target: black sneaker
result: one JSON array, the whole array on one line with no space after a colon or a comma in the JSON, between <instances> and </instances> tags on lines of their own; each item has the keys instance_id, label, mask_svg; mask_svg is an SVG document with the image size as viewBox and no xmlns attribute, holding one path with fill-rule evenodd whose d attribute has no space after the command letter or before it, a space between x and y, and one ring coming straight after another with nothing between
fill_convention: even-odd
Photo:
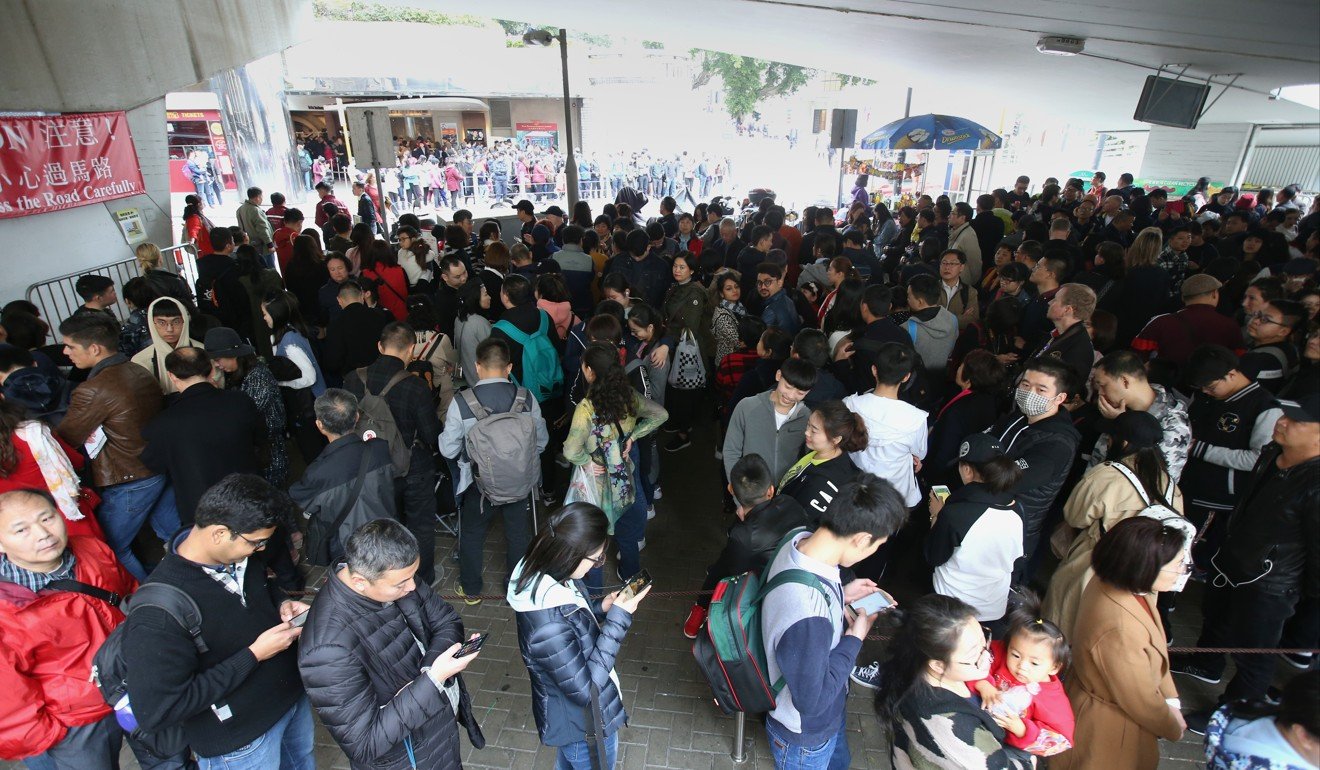
<instances>
[{"instance_id":1,"label":"black sneaker","mask_svg":"<svg viewBox=\"0 0 1320 770\"><path fill-rule=\"evenodd\" d=\"M1183 675L1213 685L1221 684L1222 679L1222 672L1216 672L1187 660L1176 660L1171 660L1170 673Z\"/></svg>"},{"instance_id":2,"label":"black sneaker","mask_svg":"<svg viewBox=\"0 0 1320 770\"><path fill-rule=\"evenodd\" d=\"M673 438L664 446L665 451L672 452L680 451L691 446L691 442L690 437L679 434L675 434Z\"/></svg>"},{"instance_id":3,"label":"black sneaker","mask_svg":"<svg viewBox=\"0 0 1320 770\"><path fill-rule=\"evenodd\" d=\"M1187 725L1187 731L1199 736L1205 736L1208 724L1213 714L1213 710L1204 710L1195 712L1184 714L1184 720Z\"/></svg>"},{"instance_id":4,"label":"black sneaker","mask_svg":"<svg viewBox=\"0 0 1320 770\"><path fill-rule=\"evenodd\" d=\"M872 690L878 689L880 681L880 663L877 661L865 666L855 666L850 674L850 680L859 685Z\"/></svg>"},{"instance_id":5,"label":"black sneaker","mask_svg":"<svg viewBox=\"0 0 1320 770\"><path fill-rule=\"evenodd\" d=\"M1314 662L1314 655L1310 653L1281 653L1280 657L1291 666L1300 670L1309 670L1312 666Z\"/></svg>"}]
</instances>

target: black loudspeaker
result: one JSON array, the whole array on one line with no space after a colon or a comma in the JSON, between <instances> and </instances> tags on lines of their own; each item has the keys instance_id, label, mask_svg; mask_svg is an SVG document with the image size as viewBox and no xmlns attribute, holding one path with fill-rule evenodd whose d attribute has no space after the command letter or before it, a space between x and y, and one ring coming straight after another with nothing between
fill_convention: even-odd
<instances>
[{"instance_id":1,"label":"black loudspeaker","mask_svg":"<svg viewBox=\"0 0 1320 770\"><path fill-rule=\"evenodd\" d=\"M857 109L832 109L830 148L851 148L855 145L856 135Z\"/></svg>"}]
</instances>

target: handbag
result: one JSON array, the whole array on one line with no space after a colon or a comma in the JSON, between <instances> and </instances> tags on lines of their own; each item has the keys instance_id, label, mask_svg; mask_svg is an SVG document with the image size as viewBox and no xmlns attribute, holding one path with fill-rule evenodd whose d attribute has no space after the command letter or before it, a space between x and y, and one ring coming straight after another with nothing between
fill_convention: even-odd
<instances>
[{"instance_id":1,"label":"handbag","mask_svg":"<svg viewBox=\"0 0 1320 770\"><path fill-rule=\"evenodd\" d=\"M344 543L338 541L338 530L359 499L365 479L367 464L370 454L370 447L364 444L357 474L347 501L343 508L331 523L323 516L312 517L308 512L303 515L309 518L306 542L307 559L310 564L317 566L330 566L331 560L342 553ZM339 548L331 549L332 542L337 543Z\"/></svg>"},{"instance_id":2,"label":"handbag","mask_svg":"<svg viewBox=\"0 0 1320 770\"><path fill-rule=\"evenodd\" d=\"M680 337L668 378L668 384L682 390L695 390L706 386L706 373L700 350L694 335L690 329L685 329Z\"/></svg>"}]
</instances>

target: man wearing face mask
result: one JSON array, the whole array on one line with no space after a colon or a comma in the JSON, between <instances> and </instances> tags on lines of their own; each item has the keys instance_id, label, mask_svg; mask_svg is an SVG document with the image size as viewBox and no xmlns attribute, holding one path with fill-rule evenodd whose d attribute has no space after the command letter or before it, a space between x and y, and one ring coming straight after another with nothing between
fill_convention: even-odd
<instances>
[{"instance_id":1,"label":"man wearing face mask","mask_svg":"<svg viewBox=\"0 0 1320 770\"><path fill-rule=\"evenodd\" d=\"M1197 647L1279 648L1285 622L1296 610L1318 598L1317 569L1320 564L1320 394L1309 394L1301 403L1281 401L1282 413L1274 425L1271 444L1266 447L1228 521L1226 538L1213 559L1202 608L1204 619ZM1275 661L1273 655L1233 655L1236 671L1220 699L1262 698L1273 680ZM1221 680L1225 662L1222 655L1210 653L1171 657L1171 671L1215 685ZM1188 729L1202 735L1211 712L1207 711L1187 715Z\"/></svg>"},{"instance_id":2,"label":"man wearing face mask","mask_svg":"<svg viewBox=\"0 0 1320 770\"><path fill-rule=\"evenodd\" d=\"M1077 387L1072 369L1057 359L1045 357L1027 360L1015 394L1016 408L1001 418L986 432L996 437L1004 448L1004 453L1019 464L1023 474L1014 491L1023 515L1024 548L1013 574L1013 584L1021 584L1031 577L1033 558L1046 517L1067 476L1080 441L1080 434L1073 425L1070 414L1061 408Z\"/></svg>"}]
</instances>

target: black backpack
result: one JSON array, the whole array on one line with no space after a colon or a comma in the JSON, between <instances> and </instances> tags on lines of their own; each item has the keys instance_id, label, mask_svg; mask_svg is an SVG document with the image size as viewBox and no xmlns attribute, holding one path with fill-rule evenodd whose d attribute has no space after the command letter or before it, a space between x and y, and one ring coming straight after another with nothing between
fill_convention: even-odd
<instances>
[{"instance_id":1,"label":"black backpack","mask_svg":"<svg viewBox=\"0 0 1320 770\"><path fill-rule=\"evenodd\" d=\"M122 601L121 608L128 617L141 607L155 607L168 613L189 635L199 655L210 651L201 634L201 614L197 604L186 592L172 585L149 582L141 585L133 595ZM93 658L92 680L100 690L106 702L118 711L118 704L127 698L127 666L124 656L124 640L128 623L127 618L107 638ZM181 721L153 731L134 729L130 735L158 757L167 758L182 751L188 746ZM101 594L109 593L91 586L75 587L56 585L67 581L54 581L50 587L65 590L73 590L110 601L107 597L86 589L90 588Z\"/></svg>"}]
</instances>

